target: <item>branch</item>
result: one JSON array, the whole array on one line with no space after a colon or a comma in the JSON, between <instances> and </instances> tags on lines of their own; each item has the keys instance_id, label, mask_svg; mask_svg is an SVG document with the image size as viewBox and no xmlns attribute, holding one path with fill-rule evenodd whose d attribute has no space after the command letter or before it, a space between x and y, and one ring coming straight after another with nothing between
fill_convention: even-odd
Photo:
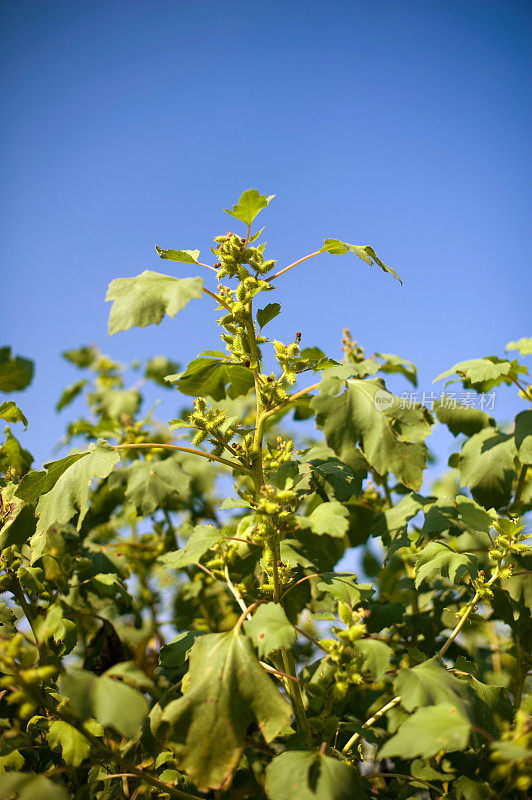
<instances>
[{"instance_id":1,"label":"branch","mask_svg":"<svg viewBox=\"0 0 532 800\"><path fill-rule=\"evenodd\" d=\"M363 728L367 728L372 726L377 721L385 714L394 707L401 701L401 696L396 696L378 711L362 725ZM360 733L357 732L350 738L342 750L343 753L347 753L360 738Z\"/></svg>"},{"instance_id":2,"label":"branch","mask_svg":"<svg viewBox=\"0 0 532 800\"><path fill-rule=\"evenodd\" d=\"M203 292L211 297L215 300L228 311L231 312L231 308L217 295L209 290L207 288L203 287Z\"/></svg>"},{"instance_id":3,"label":"branch","mask_svg":"<svg viewBox=\"0 0 532 800\"><path fill-rule=\"evenodd\" d=\"M195 455L201 456L210 461L216 461L225 465L235 470L249 474L250 470L242 465L199 449L186 447L167 443L148 443L127 444L115 445L111 449L118 450L143 448L164 449L169 449L184 452Z\"/></svg>"},{"instance_id":4,"label":"branch","mask_svg":"<svg viewBox=\"0 0 532 800\"><path fill-rule=\"evenodd\" d=\"M307 260L324 252L326 252L320 249L294 262L288 266L271 276L265 279L271 281L275 279L290 270L294 267Z\"/></svg>"}]
</instances>

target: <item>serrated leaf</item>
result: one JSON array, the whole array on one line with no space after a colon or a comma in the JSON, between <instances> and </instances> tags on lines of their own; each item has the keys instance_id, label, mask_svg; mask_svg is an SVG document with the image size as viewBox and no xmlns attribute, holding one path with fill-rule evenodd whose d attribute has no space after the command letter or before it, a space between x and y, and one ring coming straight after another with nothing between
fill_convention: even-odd
<instances>
[{"instance_id":1,"label":"serrated leaf","mask_svg":"<svg viewBox=\"0 0 532 800\"><path fill-rule=\"evenodd\" d=\"M309 751L287 751L276 757L271 761L266 770L266 782L269 800L366 800L367 796L363 788L359 773L355 768L334 758Z\"/></svg>"},{"instance_id":2,"label":"serrated leaf","mask_svg":"<svg viewBox=\"0 0 532 800\"><path fill-rule=\"evenodd\" d=\"M486 358L472 359L460 362L434 379L434 382L455 375L459 376L449 383L461 380L465 387L474 387L478 391L485 392L502 383L510 384L513 378L517 378L520 373L526 373L527 369L516 361L502 360L494 356L490 356Z\"/></svg>"},{"instance_id":3,"label":"serrated leaf","mask_svg":"<svg viewBox=\"0 0 532 800\"><path fill-rule=\"evenodd\" d=\"M457 800L488 800L495 796L489 784L483 781L473 780L461 774L452 784L452 790Z\"/></svg>"},{"instance_id":4,"label":"serrated leaf","mask_svg":"<svg viewBox=\"0 0 532 800\"><path fill-rule=\"evenodd\" d=\"M414 363L399 356L387 353L375 353L375 357L379 358L383 360L383 364L379 366L379 371L388 374L401 373L415 388L417 385L417 369Z\"/></svg>"},{"instance_id":5,"label":"serrated leaf","mask_svg":"<svg viewBox=\"0 0 532 800\"><path fill-rule=\"evenodd\" d=\"M163 249L156 245L156 251L161 259L169 260L183 263L198 264L198 259L200 252L199 250L185 250Z\"/></svg>"},{"instance_id":6,"label":"serrated leaf","mask_svg":"<svg viewBox=\"0 0 532 800\"><path fill-rule=\"evenodd\" d=\"M11 800L15 794L18 800L61 800L69 800L68 794L65 788L57 782L43 776L25 772L13 772L3 775L0 785L0 800Z\"/></svg>"},{"instance_id":7,"label":"serrated leaf","mask_svg":"<svg viewBox=\"0 0 532 800\"><path fill-rule=\"evenodd\" d=\"M61 749L62 758L67 766L78 767L86 759L90 752L91 745L88 739L74 727L63 721L52 721L46 736L49 743L52 748Z\"/></svg>"},{"instance_id":8,"label":"serrated leaf","mask_svg":"<svg viewBox=\"0 0 532 800\"><path fill-rule=\"evenodd\" d=\"M29 451L22 447L17 438L13 435L9 426L5 428L6 438L0 449L0 472L5 474L8 470L14 473L18 476L24 476L30 468L33 461L33 457Z\"/></svg>"},{"instance_id":9,"label":"serrated leaf","mask_svg":"<svg viewBox=\"0 0 532 800\"><path fill-rule=\"evenodd\" d=\"M175 373L179 368L178 363L168 359L163 356L157 356L152 358L146 363L144 375L148 379L152 380L160 386L165 388L169 388L168 384L165 380L166 376Z\"/></svg>"},{"instance_id":10,"label":"serrated leaf","mask_svg":"<svg viewBox=\"0 0 532 800\"><path fill-rule=\"evenodd\" d=\"M209 397L216 401L224 400L227 396L232 399L247 394L254 385L253 371L243 366L227 363L217 359L200 357L190 362L185 372L179 375L167 376L166 381L173 384L184 394L192 396Z\"/></svg>"},{"instance_id":11,"label":"serrated leaf","mask_svg":"<svg viewBox=\"0 0 532 800\"><path fill-rule=\"evenodd\" d=\"M100 442L84 453L79 454L46 464L47 472L36 473L41 477L34 479L24 487L22 482L17 494L28 502L27 497L31 496L34 500L37 491L41 495L35 512L38 519L36 534L43 533L53 524L64 524L70 521L74 515L78 513L77 531L80 527L88 510L88 502L90 486L94 478L106 478L119 460L119 453L105 442ZM46 493L39 491L43 486Z\"/></svg>"},{"instance_id":12,"label":"serrated leaf","mask_svg":"<svg viewBox=\"0 0 532 800\"><path fill-rule=\"evenodd\" d=\"M63 392L56 406L56 411L60 411L67 406L82 392L83 388L87 385L88 381L83 379L68 386Z\"/></svg>"},{"instance_id":13,"label":"serrated leaf","mask_svg":"<svg viewBox=\"0 0 532 800\"><path fill-rule=\"evenodd\" d=\"M417 589L425 579L429 584L439 577L448 577L451 582L455 584L462 583L466 574L471 578L476 578L478 571L478 558L472 553L456 553L449 545L439 542L430 542L417 556L415 568L416 574L415 585Z\"/></svg>"},{"instance_id":14,"label":"serrated leaf","mask_svg":"<svg viewBox=\"0 0 532 800\"><path fill-rule=\"evenodd\" d=\"M442 400L435 401L433 407L435 415L439 421L446 425L453 435L456 436L462 433L470 436L485 428L494 427L496 423L492 416L481 410L476 408L458 403L453 403L444 395L442 395Z\"/></svg>"},{"instance_id":15,"label":"serrated leaf","mask_svg":"<svg viewBox=\"0 0 532 800\"><path fill-rule=\"evenodd\" d=\"M283 608L279 603L270 602L260 605L251 620L244 623L245 632L252 640L259 652L259 657L266 656L270 653L281 648L291 648L297 639L297 634L294 627L289 621Z\"/></svg>"},{"instance_id":16,"label":"serrated leaf","mask_svg":"<svg viewBox=\"0 0 532 800\"><path fill-rule=\"evenodd\" d=\"M267 305L264 309L257 310L256 316L259 327L261 329L269 322L273 319L280 313L281 309L281 305L278 303L272 303Z\"/></svg>"},{"instance_id":17,"label":"serrated leaf","mask_svg":"<svg viewBox=\"0 0 532 800\"><path fill-rule=\"evenodd\" d=\"M346 390L338 397L322 392L310 402L316 413L316 423L324 432L327 442L343 462L350 466L357 456L357 443L368 462L382 475L390 471L408 488L417 489L421 486L426 460L426 447L421 441L430 431L432 419L428 411L422 407L408 409L400 407L400 400L387 392L381 379L349 379L346 384Z\"/></svg>"},{"instance_id":18,"label":"serrated leaf","mask_svg":"<svg viewBox=\"0 0 532 800\"><path fill-rule=\"evenodd\" d=\"M70 669L62 676L61 693L68 698L73 709L82 720L93 718L105 727L112 727L120 734L129 739L135 739L140 732L141 726L148 712L148 703L143 694L124 683L104 675L98 676L84 670Z\"/></svg>"},{"instance_id":19,"label":"serrated leaf","mask_svg":"<svg viewBox=\"0 0 532 800\"><path fill-rule=\"evenodd\" d=\"M361 672L369 671L374 680L379 681L383 679L386 671L389 667L390 659L393 654L393 650L383 642L369 638L356 641L353 647L355 653L362 657Z\"/></svg>"},{"instance_id":20,"label":"serrated leaf","mask_svg":"<svg viewBox=\"0 0 532 800\"><path fill-rule=\"evenodd\" d=\"M228 498L224 500L220 506L220 510L231 510L237 508L251 508L250 503L245 501L241 499Z\"/></svg>"},{"instance_id":21,"label":"serrated leaf","mask_svg":"<svg viewBox=\"0 0 532 800\"><path fill-rule=\"evenodd\" d=\"M357 256L371 266L378 265L383 271L392 275L402 284L402 281L393 269L382 262L377 255L372 247L368 245L359 246L350 244L334 239L326 239L320 252L327 252L331 254L345 254L349 252L353 252Z\"/></svg>"},{"instance_id":22,"label":"serrated leaf","mask_svg":"<svg viewBox=\"0 0 532 800\"><path fill-rule=\"evenodd\" d=\"M532 337L524 337L516 341L511 341L506 345L505 350L517 350L523 355L532 355Z\"/></svg>"},{"instance_id":23,"label":"serrated leaf","mask_svg":"<svg viewBox=\"0 0 532 800\"><path fill-rule=\"evenodd\" d=\"M11 638L16 632L15 624L16 620L14 613L3 601L0 605L0 639Z\"/></svg>"},{"instance_id":24,"label":"serrated leaf","mask_svg":"<svg viewBox=\"0 0 532 800\"><path fill-rule=\"evenodd\" d=\"M16 424L21 421L24 425L24 429L27 429L28 425L28 421L23 413L13 401L5 401L0 404L0 418L8 422Z\"/></svg>"},{"instance_id":25,"label":"serrated leaf","mask_svg":"<svg viewBox=\"0 0 532 800\"><path fill-rule=\"evenodd\" d=\"M189 683L185 694L165 707L161 717L161 724L170 729L163 736L171 741L178 760L178 766L187 773L200 791L221 788L238 765L245 745L247 728L255 721L268 743L290 722L291 709L259 664L249 639L231 631L227 633L208 634L198 638L190 653Z\"/></svg>"},{"instance_id":26,"label":"serrated leaf","mask_svg":"<svg viewBox=\"0 0 532 800\"><path fill-rule=\"evenodd\" d=\"M249 227L260 211L267 207L269 203L276 195L265 196L267 195L260 195L258 191L254 189L249 189L241 195L237 204L233 206L233 210L223 209L230 215L241 221Z\"/></svg>"},{"instance_id":27,"label":"serrated leaf","mask_svg":"<svg viewBox=\"0 0 532 800\"><path fill-rule=\"evenodd\" d=\"M177 551L161 556L160 561L170 568L180 568L198 562L202 556L222 538L221 532L212 525L198 525L194 529L185 546Z\"/></svg>"},{"instance_id":28,"label":"serrated leaf","mask_svg":"<svg viewBox=\"0 0 532 800\"><path fill-rule=\"evenodd\" d=\"M26 388L32 381L34 370L34 365L31 360L18 356L12 357L10 347L2 347L0 350L0 391L7 393L15 391L20 391Z\"/></svg>"},{"instance_id":29,"label":"serrated leaf","mask_svg":"<svg viewBox=\"0 0 532 800\"><path fill-rule=\"evenodd\" d=\"M203 281L201 277L187 278L180 279L151 271L145 271L135 278L120 278L112 281L107 292L106 301L113 301L109 318L109 335L126 330L134 326L144 327L150 324L160 324L165 314L173 317L188 304L191 299L199 299L202 295Z\"/></svg>"},{"instance_id":30,"label":"serrated leaf","mask_svg":"<svg viewBox=\"0 0 532 800\"><path fill-rule=\"evenodd\" d=\"M357 476L350 467L335 458L328 458L325 460L314 459L307 461L308 457L318 450L313 448L306 454L305 461L316 475L322 478L332 486L335 496L339 501L344 502L350 499L361 487L361 476Z\"/></svg>"},{"instance_id":31,"label":"serrated leaf","mask_svg":"<svg viewBox=\"0 0 532 800\"><path fill-rule=\"evenodd\" d=\"M64 358L75 365L79 368L83 369L91 366L99 355L97 347L91 346L83 346L79 348L63 352L62 354Z\"/></svg>"},{"instance_id":32,"label":"serrated leaf","mask_svg":"<svg viewBox=\"0 0 532 800\"><path fill-rule=\"evenodd\" d=\"M163 507L168 500L177 495L186 495L189 489L191 477L183 471L183 465L179 457L171 457L157 461L139 460L116 473L116 477L126 481L126 498L144 515L151 514L158 508Z\"/></svg>"},{"instance_id":33,"label":"serrated leaf","mask_svg":"<svg viewBox=\"0 0 532 800\"><path fill-rule=\"evenodd\" d=\"M85 452L77 452L53 462L48 462L44 464L45 470L39 471L32 471L24 476L16 491L16 496L20 498L29 504L35 501L43 494L51 490L57 481L65 471L86 454Z\"/></svg>"},{"instance_id":34,"label":"serrated leaf","mask_svg":"<svg viewBox=\"0 0 532 800\"><path fill-rule=\"evenodd\" d=\"M180 633L173 640L162 646L159 652L159 662L163 668L177 668L183 666L188 659L190 652L195 641L198 636L203 635L202 631L193 630Z\"/></svg>"},{"instance_id":35,"label":"serrated leaf","mask_svg":"<svg viewBox=\"0 0 532 800\"><path fill-rule=\"evenodd\" d=\"M515 421L514 439L518 457L522 464L532 465L532 410L526 410L521 412L516 416Z\"/></svg>"},{"instance_id":36,"label":"serrated leaf","mask_svg":"<svg viewBox=\"0 0 532 800\"><path fill-rule=\"evenodd\" d=\"M507 504L511 498L512 486L516 475L514 467L514 458L517 453L513 436L495 431L490 428L485 428L466 441L457 460L457 466L460 472L460 484L469 488L474 499L486 508L498 508Z\"/></svg>"},{"instance_id":37,"label":"serrated leaf","mask_svg":"<svg viewBox=\"0 0 532 800\"><path fill-rule=\"evenodd\" d=\"M371 584L357 584L357 575L350 573L344 573L326 572L322 574L322 580L317 584L317 588L326 593L335 600L342 601L353 607L363 601L370 599L375 592Z\"/></svg>"},{"instance_id":38,"label":"serrated leaf","mask_svg":"<svg viewBox=\"0 0 532 800\"><path fill-rule=\"evenodd\" d=\"M343 538L348 528L349 523L348 521L349 513L347 508L337 501L330 501L332 502L322 503L316 507L308 517L297 516L300 526L304 528L308 527L314 533L318 535L326 535L334 537Z\"/></svg>"},{"instance_id":39,"label":"serrated leaf","mask_svg":"<svg viewBox=\"0 0 532 800\"><path fill-rule=\"evenodd\" d=\"M423 508L433 503L433 499L425 498L418 494L412 492L407 495L398 503L391 508L383 511L375 515L371 532L372 536L379 536L383 537L384 542L388 543L406 534L409 521L415 517Z\"/></svg>"},{"instance_id":40,"label":"serrated leaf","mask_svg":"<svg viewBox=\"0 0 532 800\"><path fill-rule=\"evenodd\" d=\"M450 703L443 703L438 705L419 709L400 726L397 733L379 750L379 758L388 758L396 756L408 759L418 756L425 758L429 758L443 752L451 752L465 749L468 743L470 730L470 723L461 713L459 707Z\"/></svg>"},{"instance_id":41,"label":"serrated leaf","mask_svg":"<svg viewBox=\"0 0 532 800\"><path fill-rule=\"evenodd\" d=\"M410 669L400 669L397 675L395 686L397 692L401 697L401 705L408 711L412 711L416 708L443 703L458 705L465 710L465 702L468 690L466 685L455 677L443 667L437 657L434 657Z\"/></svg>"}]
</instances>

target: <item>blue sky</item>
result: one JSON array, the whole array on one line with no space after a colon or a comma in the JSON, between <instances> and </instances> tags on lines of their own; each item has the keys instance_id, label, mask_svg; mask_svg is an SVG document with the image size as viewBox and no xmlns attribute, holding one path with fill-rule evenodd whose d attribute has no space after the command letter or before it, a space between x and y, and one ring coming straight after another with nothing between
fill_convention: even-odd
<instances>
[{"instance_id":1,"label":"blue sky","mask_svg":"<svg viewBox=\"0 0 532 800\"><path fill-rule=\"evenodd\" d=\"M404 285L348 256L314 259L287 274L282 283L284 316L271 325L272 335L286 340L302 330L304 345L319 344L335 357L344 324L367 349L399 353L419 364L421 389L431 390L433 377L460 359L501 353L507 341L530 334L530 238L527 215L530 207L529 130L531 3L488 0L408 0L271 2L136 0L99 2L3 0L1 14L4 123L1 150L3 185L0 237L2 252L2 342L37 362L35 383L19 400L31 423L23 440L40 461L50 457L66 420L52 410L61 388L78 376L60 357L60 351L92 342L124 362L162 353L183 363L217 342L215 316L208 300L193 303L173 321L107 338L105 294L109 281L151 269L187 276L191 270L157 259L154 247L200 248L206 258L213 235L235 227L223 211L248 186L277 195L264 217L270 253L282 266L318 247L326 236L372 246L403 277ZM520 406L506 390L497 402L503 416Z\"/></svg>"}]
</instances>

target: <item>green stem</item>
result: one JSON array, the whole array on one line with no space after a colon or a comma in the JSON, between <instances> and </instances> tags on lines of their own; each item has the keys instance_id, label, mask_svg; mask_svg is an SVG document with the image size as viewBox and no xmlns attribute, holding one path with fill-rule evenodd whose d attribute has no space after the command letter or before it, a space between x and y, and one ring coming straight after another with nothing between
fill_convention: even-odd
<instances>
[{"instance_id":1,"label":"green stem","mask_svg":"<svg viewBox=\"0 0 532 800\"><path fill-rule=\"evenodd\" d=\"M446 652L461 630L472 611L473 611L476 604L480 598L480 593L477 591L472 599L469 603L463 615L447 640L439 651L437 656L441 658ZM500 569L500 564L498 564L492 576L489 580L486 585L489 586L497 579Z\"/></svg>"},{"instance_id":2,"label":"green stem","mask_svg":"<svg viewBox=\"0 0 532 800\"><path fill-rule=\"evenodd\" d=\"M369 719L363 724L362 728L367 728L372 726L376 722L385 714L394 707L401 701L401 696L396 696L378 711ZM360 738L360 733L357 732L351 737L342 749L342 753L347 753Z\"/></svg>"},{"instance_id":3,"label":"green stem","mask_svg":"<svg viewBox=\"0 0 532 800\"><path fill-rule=\"evenodd\" d=\"M35 644L39 655L39 661L42 667L48 663L47 651L45 642L39 640L35 618L33 611L25 596L18 579L15 579L12 591L20 606L29 624L35 640Z\"/></svg>"},{"instance_id":4,"label":"green stem","mask_svg":"<svg viewBox=\"0 0 532 800\"><path fill-rule=\"evenodd\" d=\"M205 458L210 461L216 461L225 465L234 470L243 472L249 474L250 470L242 465L232 461L201 450L196 448L192 448L166 443L152 443L142 442L144 443L123 444L111 446L113 450L119 450L145 448L160 449L169 449L200 456Z\"/></svg>"},{"instance_id":5,"label":"green stem","mask_svg":"<svg viewBox=\"0 0 532 800\"><path fill-rule=\"evenodd\" d=\"M526 477L527 473L528 465L524 464L521 467L517 483L516 488L513 504L514 506L518 504L521 498L521 495L526 482Z\"/></svg>"}]
</instances>

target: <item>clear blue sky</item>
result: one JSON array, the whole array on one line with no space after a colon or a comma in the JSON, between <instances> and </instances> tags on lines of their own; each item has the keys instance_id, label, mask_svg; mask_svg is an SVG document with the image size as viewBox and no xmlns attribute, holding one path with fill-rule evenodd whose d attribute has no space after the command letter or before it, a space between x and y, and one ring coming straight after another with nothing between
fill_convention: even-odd
<instances>
[{"instance_id":1,"label":"clear blue sky","mask_svg":"<svg viewBox=\"0 0 532 800\"><path fill-rule=\"evenodd\" d=\"M403 276L404 286L353 258L324 256L288 273L283 283L285 315L271 331L286 340L300 329L305 345L320 344L337 355L343 324L370 350L396 352L419 363L422 388L431 389L433 377L460 359L501 352L509 340L530 334L530 164L529 160L531 3L526 0L408 0L269 2L149 0L3 0L1 10L3 107L1 248L1 341L38 363L35 382L19 399L31 422L23 441L41 461L50 456L65 423L52 409L62 386L78 377L59 352L92 341L123 361L163 353L183 362L218 342L210 301L194 302L172 322L107 338L105 292L111 279L135 275L147 268L189 276L190 270L157 259L153 246L209 249L211 236L235 226L221 210L249 186L278 196L264 216L271 253L283 265L317 248L325 236L370 245ZM503 397L500 410L511 408Z\"/></svg>"}]
</instances>

